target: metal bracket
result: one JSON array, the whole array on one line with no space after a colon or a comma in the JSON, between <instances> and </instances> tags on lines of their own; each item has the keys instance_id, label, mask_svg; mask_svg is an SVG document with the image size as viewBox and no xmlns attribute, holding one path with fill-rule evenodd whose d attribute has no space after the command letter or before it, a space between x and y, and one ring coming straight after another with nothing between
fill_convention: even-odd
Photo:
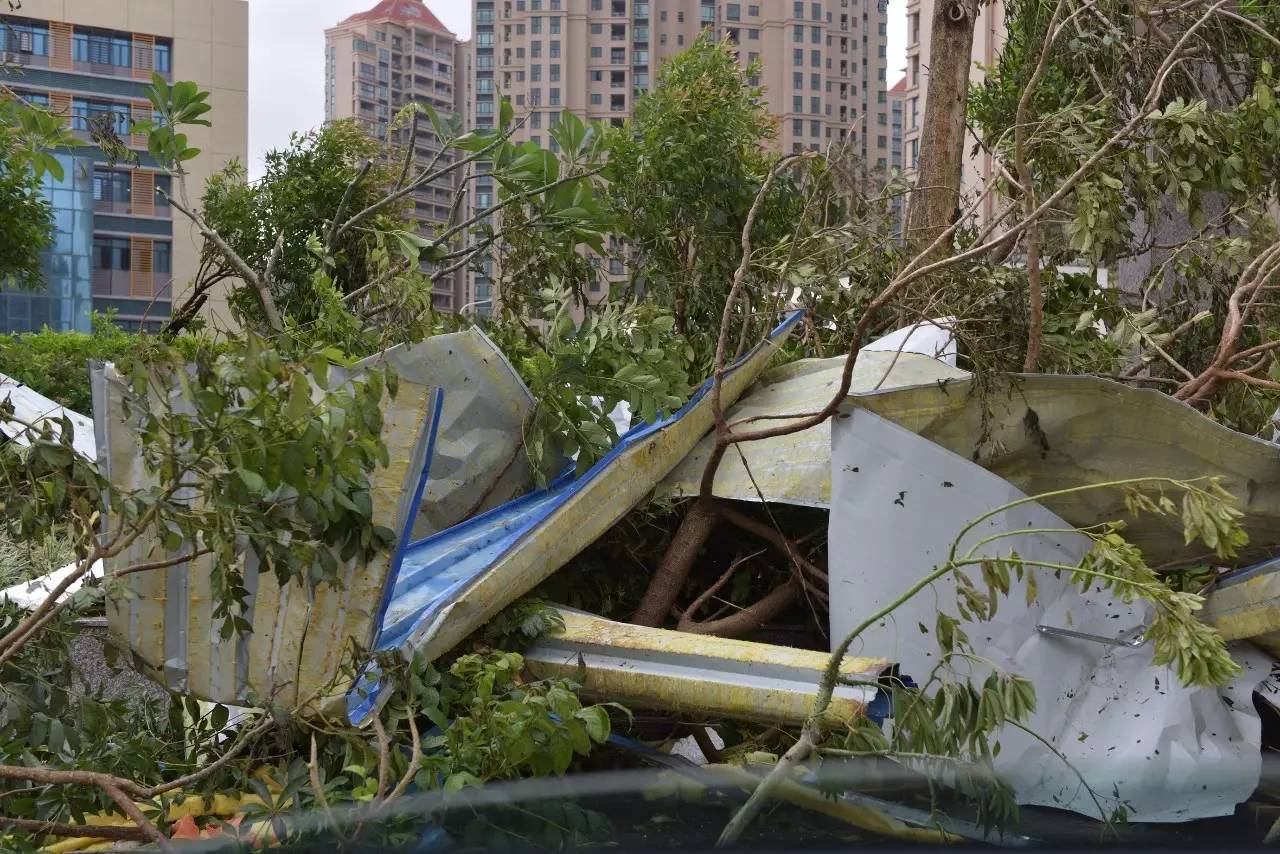
<instances>
[{"instance_id":1,"label":"metal bracket","mask_svg":"<svg viewBox=\"0 0 1280 854\"><path fill-rule=\"evenodd\" d=\"M1043 635L1080 639L1112 646L1138 648L1146 643L1146 625L1140 625L1122 632L1114 638L1086 633L1064 628L1043 625L1037 625L1037 631Z\"/></svg>"}]
</instances>

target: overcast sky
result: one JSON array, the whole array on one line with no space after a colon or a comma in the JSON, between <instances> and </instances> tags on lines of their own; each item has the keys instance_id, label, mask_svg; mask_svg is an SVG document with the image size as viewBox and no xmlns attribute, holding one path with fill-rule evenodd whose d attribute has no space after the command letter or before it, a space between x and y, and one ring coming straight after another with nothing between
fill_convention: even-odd
<instances>
[{"instance_id":1,"label":"overcast sky","mask_svg":"<svg viewBox=\"0 0 1280 854\"><path fill-rule=\"evenodd\" d=\"M264 152L285 145L292 130L307 130L323 122L324 98L324 30L351 14L373 7L378 0L250 0L250 76L249 167L252 176L259 175ZM889 69L887 76L890 87L900 77L905 60L905 0L890 0L888 38ZM470 37L470 0L426 0L440 20L462 38Z\"/></svg>"}]
</instances>

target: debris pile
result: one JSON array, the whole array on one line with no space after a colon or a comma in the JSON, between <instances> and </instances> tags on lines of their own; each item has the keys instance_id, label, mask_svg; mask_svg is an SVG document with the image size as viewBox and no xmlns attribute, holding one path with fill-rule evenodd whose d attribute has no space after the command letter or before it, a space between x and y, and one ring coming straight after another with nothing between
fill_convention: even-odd
<instances>
[{"instance_id":1,"label":"debris pile","mask_svg":"<svg viewBox=\"0 0 1280 854\"><path fill-rule=\"evenodd\" d=\"M1275 446L1231 431L1163 395L1091 377L1018 375L992 390L958 367L945 319L893 332L858 354L849 395L836 417L805 431L746 444L719 467L712 490L722 500L827 512L827 634L832 649L855 633L823 717L831 726L892 718L891 685L936 686L940 669L978 683L996 671L1014 673L1035 687L1035 707L1024 724L997 726L1001 749L993 764L1022 804L1054 807L1105 820L1096 792L1121 805L1131 821L1172 822L1229 814L1255 790L1262 769L1263 729L1253 697L1280 654L1280 459ZM243 559L252 635L226 637L215 628L208 572L195 572L197 557L156 573L130 575L107 592L110 635L157 683L205 702L245 706L266 695L316 713L339 711L357 726L370 720L387 697L376 666L343 676L346 647L437 660L587 549L654 492L674 499L696 495L712 444L711 379L669 417L627 426L613 450L582 474L567 470L540 489L520 449L520 429L537 403L493 342L474 328L388 351L368 361L393 365L400 387L384 413L390 464L379 469L373 489L374 521L395 531L395 543L382 560L349 563L340 590L322 586L312 595ZM585 698L697 721L747 721L798 728L812 715L830 655L815 650L644 627L560 606L561 625L535 642L523 659L530 675L577 681ZM1202 619L1225 637L1239 673L1218 687L1187 686L1149 637L1154 606L1112 586L1072 577L1110 520L1127 519L1123 532L1152 565L1172 572L1213 558L1189 553L1177 513L1131 513L1133 494L1097 486L1144 480L1215 482L1235 496L1249 542L1229 568L1209 568ZM796 311L725 373L721 394L730 419L794 420L824 405L838 386L844 359L804 359L767 368L803 316ZM111 365L95 370L96 436L77 429L77 451L95 457L112 480L142 484L135 430ZM852 794L823 808L863 816L862 826L908 828L932 824L906 807L863 803ZM962 573L939 576L914 596L903 595L958 553L1005 593L999 604L977 597ZM59 573L0 593L30 608L63 577ZM88 421L18 390L24 421L47 417ZM106 561L106 571L153 553L157 543L141 541ZM718 762L719 737L696 728L698 760ZM952 659L941 632L963 633L973 653ZM712 777L742 775L741 768L709 763ZM781 797L804 800L806 789L791 779ZM1062 571L1023 574L1024 565Z\"/></svg>"}]
</instances>

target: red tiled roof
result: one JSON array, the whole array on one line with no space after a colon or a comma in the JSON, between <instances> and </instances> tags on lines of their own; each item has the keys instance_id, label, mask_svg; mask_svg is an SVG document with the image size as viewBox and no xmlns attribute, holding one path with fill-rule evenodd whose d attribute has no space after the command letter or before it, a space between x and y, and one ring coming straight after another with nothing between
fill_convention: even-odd
<instances>
[{"instance_id":1,"label":"red tiled roof","mask_svg":"<svg viewBox=\"0 0 1280 854\"><path fill-rule=\"evenodd\" d=\"M907 88L907 79L905 75L888 91L892 94L905 92Z\"/></svg>"},{"instance_id":2,"label":"red tiled roof","mask_svg":"<svg viewBox=\"0 0 1280 854\"><path fill-rule=\"evenodd\" d=\"M421 0L382 0L376 6L366 12L358 13L347 18L341 23L346 23L367 20L390 20L403 25L419 25L429 28L450 32Z\"/></svg>"}]
</instances>

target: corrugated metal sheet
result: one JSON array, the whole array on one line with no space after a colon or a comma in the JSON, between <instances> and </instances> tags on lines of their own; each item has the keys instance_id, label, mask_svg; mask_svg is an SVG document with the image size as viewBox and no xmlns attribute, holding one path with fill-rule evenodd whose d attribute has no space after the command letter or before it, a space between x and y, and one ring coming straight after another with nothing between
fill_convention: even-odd
<instances>
[{"instance_id":1,"label":"corrugated metal sheet","mask_svg":"<svg viewBox=\"0 0 1280 854\"><path fill-rule=\"evenodd\" d=\"M618 521L658 484L713 425L707 381L681 410L656 423L637 426L620 439L612 451L579 477L563 476L546 489L530 494L412 545L405 555L382 626L378 649L398 649L408 655L421 651L430 659L443 654L506 606L554 572ZM803 314L795 311L765 340L733 366L724 379L723 398L730 405L756 380L770 358ZM349 713L354 721L364 720L374 703L357 692L351 696Z\"/></svg>"},{"instance_id":2,"label":"corrugated metal sheet","mask_svg":"<svg viewBox=\"0 0 1280 854\"><path fill-rule=\"evenodd\" d=\"M541 640L524 654L527 668L538 678L562 677L580 682L585 696L595 700L618 702L635 709L656 709L678 715L683 713L792 726L801 724L812 711L815 694L830 657L827 653L630 625L567 609L562 611L565 629ZM862 713L877 693L874 687L839 685L825 716L833 723L847 723ZM874 684L889 665L887 660L847 657L841 664L842 676Z\"/></svg>"},{"instance_id":3,"label":"corrugated metal sheet","mask_svg":"<svg viewBox=\"0 0 1280 854\"><path fill-rule=\"evenodd\" d=\"M971 380L953 380L859 395L856 403L964 457L972 459L1030 495L1089 484L1151 476L1191 479L1215 476L1237 497L1251 541L1242 556L1253 561L1271 556L1280 540L1280 450L1275 445L1231 430L1163 394L1094 377L1059 375L1013 375L990 380L992 384L980 395ZM1131 519L1119 490L1098 490L1043 499L1046 507L1076 527L1123 518L1129 523L1124 536L1141 548L1152 566L1186 559L1180 519L1147 514Z\"/></svg>"},{"instance_id":4,"label":"corrugated metal sheet","mask_svg":"<svg viewBox=\"0 0 1280 854\"><path fill-rule=\"evenodd\" d=\"M0 401L8 400L14 405L14 421L0 421L0 433L23 446L29 444L24 434L25 424L37 426L48 424L56 437L61 433L60 419L64 416L71 421L73 433L72 442L74 450L83 457L92 460L96 458L96 449L92 419L60 405L31 388L5 375L0 373Z\"/></svg>"},{"instance_id":5,"label":"corrugated metal sheet","mask_svg":"<svg viewBox=\"0 0 1280 854\"><path fill-rule=\"evenodd\" d=\"M737 445L726 454L717 472L713 490L718 497L759 502L761 492L766 500L813 507L829 507L831 490L831 427L830 421L798 433ZM728 414L729 421L764 416L811 413L825 406L839 386L846 357L825 359L804 359L775 368L764 375L759 383ZM857 356L851 382L851 393L966 377L969 373L919 353L865 350ZM662 483L661 488L676 496L695 496L715 440L708 435ZM779 419L748 424L745 429L786 424L789 420Z\"/></svg>"},{"instance_id":6,"label":"corrugated metal sheet","mask_svg":"<svg viewBox=\"0 0 1280 854\"><path fill-rule=\"evenodd\" d=\"M208 700L241 705L258 698L270 698L284 707L313 707L325 701L328 689L343 697L347 686L336 684L343 659L354 641L367 648L375 639L380 608L399 551L380 554L363 565L348 563L341 590L322 584L310 595L296 583L280 586L272 574L260 574L252 551L242 557L251 635L223 640L218 623L214 621L209 556L161 570L134 574L122 579L123 590L113 587L107 602L108 629L116 642L131 650L141 668L166 687ZM397 530L407 542L426 474L424 467L442 404L439 390L402 379L397 397L384 401L384 435L391 463L371 475L373 522ZM94 396L101 470L121 489L142 488L152 480L138 454L135 425L123 410L124 387L110 364L94 372ZM107 571L167 555L155 540L140 538L124 553L107 562ZM183 544L174 556L191 551L190 544Z\"/></svg>"},{"instance_id":7,"label":"corrugated metal sheet","mask_svg":"<svg viewBox=\"0 0 1280 854\"><path fill-rule=\"evenodd\" d=\"M435 336L413 345L393 348L361 365L389 362L400 378L422 386L441 388L445 393L428 483L413 531L415 541L505 502L533 485L533 476L525 454L521 452L524 423L534 407L533 397L503 354L481 330L475 327L461 332Z\"/></svg>"}]
</instances>

